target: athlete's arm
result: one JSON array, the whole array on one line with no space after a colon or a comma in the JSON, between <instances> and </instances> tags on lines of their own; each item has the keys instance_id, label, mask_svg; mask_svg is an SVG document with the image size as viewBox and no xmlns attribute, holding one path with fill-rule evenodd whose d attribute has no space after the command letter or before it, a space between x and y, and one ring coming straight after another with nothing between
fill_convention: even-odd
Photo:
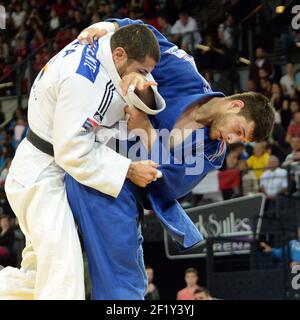
<instances>
[{"instance_id":1,"label":"athlete's arm","mask_svg":"<svg viewBox=\"0 0 300 320\"><path fill-rule=\"evenodd\" d=\"M57 103L54 115L53 138L54 153L57 164L61 167L75 179L81 183L102 192L112 196L117 197L122 187L126 177L141 186L145 186L148 181L150 182L156 178L156 171L154 164L144 163L140 165L132 164L130 159L127 159L103 144L95 141L95 135L94 130L87 130L84 126L85 121L97 110L97 99L94 98L100 95L94 85L81 76L76 74L64 80L57 86L58 96Z\"/></svg>"}]
</instances>

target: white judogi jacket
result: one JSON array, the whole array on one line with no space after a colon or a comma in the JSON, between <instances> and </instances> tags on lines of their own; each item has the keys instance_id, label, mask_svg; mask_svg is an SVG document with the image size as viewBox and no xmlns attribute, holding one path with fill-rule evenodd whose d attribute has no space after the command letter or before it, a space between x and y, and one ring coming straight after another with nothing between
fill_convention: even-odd
<instances>
[{"instance_id":1,"label":"white judogi jacket","mask_svg":"<svg viewBox=\"0 0 300 320\"><path fill-rule=\"evenodd\" d=\"M102 143L95 143L96 135L101 138L102 131L107 139L108 131L107 127L111 127L117 122L125 117L123 108L131 102L120 95L119 83L120 79L112 59L109 34L96 42L94 48L80 45L77 40L73 41L48 62L36 78L30 93L28 112L28 119L30 128L43 139L53 144L55 156L55 162L79 182L111 196L117 197L124 182L130 164L130 160L118 154ZM33 179L52 162L53 158L32 147L21 146L24 150L23 155L36 153L37 159L27 171L18 176L18 181L23 180ZM153 87L158 109L163 109L165 105L163 98L159 95L155 87ZM14 171L23 170L12 164L11 173L13 177ZM115 134L116 130L111 130L111 135ZM104 131L101 126L107 128Z\"/></svg>"},{"instance_id":2,"label":"white judogi jacket","mask_svg":"<svg viewBox=\"0 0 300 320\"><path fill-rule=\"evenodd\" d=\"M111 196L117 197L124 183L130 161L100 142L96 142L96 135L101 138L101 129L106 135L117 130L102 129L102 126L110 126L124 117L125 102L118 92L119 78L112 60L110 46L110 39L109 35L97 42L94 49L79 45L78 41L73 41L52 59L47 64L36 78L30 94L28 113L29 124L33 132L41 138L53 144L54 150L54 158L38 149L25 138L19 145L9 171L5 184L5 190L10 204L19 221L20 227L26 238L26 246L22 253L21 269L9 267L0 271L0 299L67 299L71 300L84 299L83 263L79 239L65 190L64 177L66 171L81 183ZM132 91L130 96L134 97Z\"/></svg>"}]
</instances>

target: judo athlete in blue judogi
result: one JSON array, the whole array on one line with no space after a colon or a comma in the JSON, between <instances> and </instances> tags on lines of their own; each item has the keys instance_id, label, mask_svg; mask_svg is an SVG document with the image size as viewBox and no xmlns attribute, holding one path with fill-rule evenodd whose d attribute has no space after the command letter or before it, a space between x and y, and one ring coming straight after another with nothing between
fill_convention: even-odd
<instances>
[{"instance_id":1,"label":"judo athlete in blue judogi","mask_svg":"<svg viewBox=\"0 0 300 320\"><path fill-rule=\"evenodd\" d=\"M226 149L226 144L222 135L216 129L214 139L211 139L209 126L196 129L183 142L166 153L169 157L170 163L165 163L161 154L165 147L160 138L155 139L151 152L145 154L158 156L155 161L159 160L162 177L149 185L144 189L137 187L127 179L118 198L113 198L81 184L68 175L66 179L66 185L69 202L81 232L87 256L92 285L92 299L143 299L147 284L143 257L142 240L139 217L141 203L152 209L162 225L176 242L183 248L190 248L204 239L201 234L176 200L190 192L211 170L219 169L223 162ZM190 107L196 104L203 104L215 97L220 100L224 95L219 92L212 92L208 83L197 71L192 58L171 43L155 29L149 26L159 41L161 53L161 59L151 74L158 84L158 89L166 102L166 109L150 119L153 128L172 130ZM193 150L181 163L177 163L175 152L179 148ZM237 140L241 140L245 135L249 136L251 129L251 121L247 126L244 122L245 127ZM120 27L133 23L143 23L128 19L116 20ZM158 154L154 150L160 150Z\"/></svg>"}]
</instances>

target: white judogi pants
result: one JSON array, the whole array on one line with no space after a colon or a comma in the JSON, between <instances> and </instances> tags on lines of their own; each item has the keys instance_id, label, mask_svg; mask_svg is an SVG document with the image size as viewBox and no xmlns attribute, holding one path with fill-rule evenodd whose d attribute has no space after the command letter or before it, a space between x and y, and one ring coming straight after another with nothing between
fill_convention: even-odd
<instances>
[{"instance_id":1,"label":"white judogi pants","mask_svg":"<svg viewBox=\"0 0 300 320\"><path fill-rule=\"evenodd\" d=\"M84 277L82 253L78 236L72 213L67 201L64 180L64 171L56 165L51 157L42 153L24 139L18 149L5 184L5 190L11 206L18 219L20 227L26 238L26 246L23 251L21 269L8 267L0 271L0 299L81 299L85 299L84 286Z\"/></svg>"}]
</instances>

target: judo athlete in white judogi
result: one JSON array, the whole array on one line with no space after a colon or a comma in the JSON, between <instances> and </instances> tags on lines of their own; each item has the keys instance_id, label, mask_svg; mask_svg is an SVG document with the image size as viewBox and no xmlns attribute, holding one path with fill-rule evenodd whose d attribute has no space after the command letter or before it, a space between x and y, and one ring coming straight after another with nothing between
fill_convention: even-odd
<instances>
[{"instance_id":1,"label":"judo athlete in white judogi","mask_svg":"<svg viewBox=\"0 0 300 320\"><path fill-rule=\"evenodd\" d=\"M131 47L127 51L118 44L117 34L121 37L120 33L111 34L95 42L94 47L80 45L76 39L49 61L36 78L30 93L28 112L29 130L26 137L18 147L6 181L5 188L9 202L18 219L20 227L26 238L26 246L24 250L21 269L8 267L0 271L0 299L84 299L84 275L81 248L72 214L67 201L64 181L65 171L81 183L112 197L117 197L126 177L142 187L156 178L157 171L152 164L134 163L101 143L95 143L100 126L111 126L125 117L124 108L130 101L130 97L140 100L133 92L124 98L121 94L130 84L141 88L155 84L140 74L149 73L159 59L159 47L153 34L145 28L129 27L125 33L130 36L132 44L141 42L141 33L143 38L143 46L150 47L152 51L138 60L132 56ZM157 109L164 109L164 101L157 92L156 88L152 85ZM120 88L120 75L124 77L125 87ZM112 47L113 37L116 48Z\"/></svg>"}]
</instances>

